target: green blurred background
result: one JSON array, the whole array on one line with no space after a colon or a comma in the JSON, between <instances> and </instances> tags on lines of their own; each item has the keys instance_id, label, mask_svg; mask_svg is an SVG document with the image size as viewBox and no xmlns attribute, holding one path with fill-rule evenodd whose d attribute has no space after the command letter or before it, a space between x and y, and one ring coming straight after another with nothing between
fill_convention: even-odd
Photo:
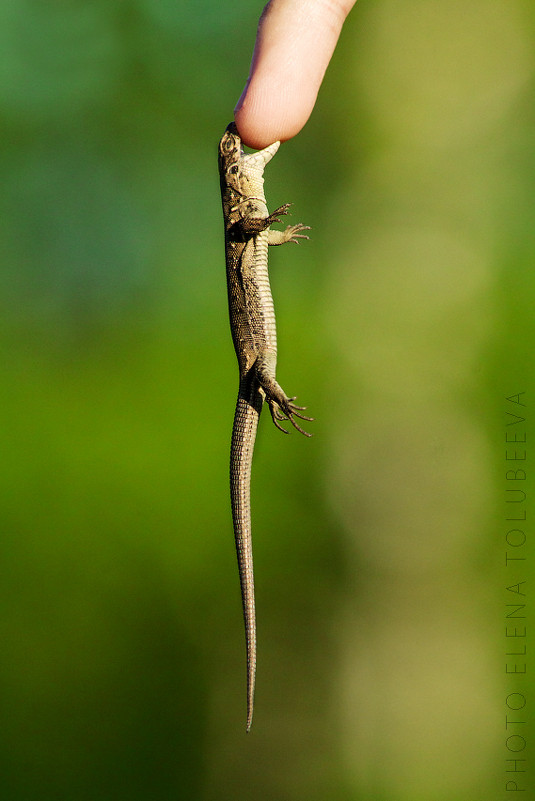
<instances>
[{"instance_id":1,"label":"green blurred background","mask_svg":"<svg viewBox=\"0 0 535 801\"><path fill-rule=\"evenodd\" d=\"M527 675L505 675L504 603L516 600L504 587L534 576L529 542L513 551L523 559L506 568L506 470L531 463L505 463L506 413L517 408L504 398L523 391L527 421L510 430L529 431L533 412L535 129L535 8L530 0L360 0L346 25L310 122L268 167L268 203L294 202L294 218L312 226L311 242L272 254L272 283L279 320L279 382L315 415L314 439L280 436L266 417L260 427L252 479L259 648L255 723L245 736L245 662L240 600L227 488L228 447L238 375L228 327L216 147L245 81L262 2L115 0L52 2L4 0L0 6L1 521L0 796L8 801L222 799L480 801L502 797L508 780L533 788L533 702L521 727L505 732L506 695L528 695L534 679ZM526 774L506 774L507 757L528 758ZM510 733L526 737L527 747L514 755L505 744ZM534 509L530 494L519 510Z\"/></svg>"}]
</instances>

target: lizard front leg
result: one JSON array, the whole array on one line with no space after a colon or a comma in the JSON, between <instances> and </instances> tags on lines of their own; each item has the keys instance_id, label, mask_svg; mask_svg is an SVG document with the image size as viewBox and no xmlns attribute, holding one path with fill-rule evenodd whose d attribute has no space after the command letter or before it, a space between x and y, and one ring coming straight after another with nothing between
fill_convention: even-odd
<instances>
[{"instance_id":1,"label":"lizard front leg","mask_svg":"<svg viewBox=\"0 0 535 801\"><path fill-rule=\"evenodd\" d=\"M290 204L285 204L277 209L272 213L263 217L256 216L253 211L246 209L241 211L243 215L234 221L229 229L237 234L238 239L246 240L266 230L275 222L280 223L279 215L287 215ZM296 226L291 227L296 229ZM284 241L290 241L285 239Z\"/></svg>"},{"instance_id":2,"label":"lizard front leg","mask_svg":"<svg viewBox=\"0 0 535 801\"><path fill-rule=\"evenodd\" d=\"M295 404L296 396L288 397L275 379L275 364L276 358L274 352L266 351L257 357L254 368L256 377L266 396L265 400L269 406L273 422L277 428L285 433L289 432L281 426L279 421L289 420L296 430L308 437L313 436L300 427L295 418L312 422L314 418L306 416L302 413L306 408Z\"/></svg>"},{"instance_id":3,"label":"lizard front leg","mask_svg":"<svg viewBox=\"0 0 535 801\"><path fill-rule=\"evenodd\" d=\"M268 230L268 245L280 245L288 242L299 243L299 239L310 239L306 234L299 233L304 230L310 230L310 226L307 226L301 223L298 223L292 226L287 226L284 231ZM273 222L281 222L279 215L286 215L291 204L287 203L277 209L268 217Z\"/></svg>"},{"instance_id":4,"label":"lizard front leg","mask_svg":"<svg viewBox=\"0 0 535 801\"><path fill-rule=\"evenodd\" d=\"M268 233L268 245L280 245L288 242L299 243L299 239L310 239L306 234L299 233L304 230L310 230L310 226L308 226L298 223L292 226L288 226L284 231L279 231L271 229Z\"/></svg>"},{"instance_id":5,"label":"lizard front leg","mask_svg":"<svg viewBox=\"0 0 535 801\"><path fill-rule=\"evenodd\" d=\"M265 217L258 217L248 213L234 222L232 228L239 233L241 239L247 239L269 228L274 223L278 223L282 222L280 216L286 215L291 204L288 203L278 208L272 213ZM310 227L300 223L291 226L287 226L284 231L268 230L268 245L279 245L289 242L298 243L300 239L310 239L306 234L299 233L304 230L310 230Z\"/></svg>"}]
</instances>

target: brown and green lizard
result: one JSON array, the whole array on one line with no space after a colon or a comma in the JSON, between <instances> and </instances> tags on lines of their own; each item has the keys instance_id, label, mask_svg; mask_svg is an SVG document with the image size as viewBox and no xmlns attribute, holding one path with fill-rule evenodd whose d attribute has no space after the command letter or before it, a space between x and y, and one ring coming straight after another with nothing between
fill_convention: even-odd
<instances>
[{"instance_id":1,"label":"brown and green lizard","mask_svg":"<svg viewBox=\"0 0 535 801\"><path fill-rule=\"evenodd\" d=\"M252 726L256 665L256 627L250 503L250 483L252 459L258 421L264 400L268 403L273 421L277 428L288 433L280 424L285 419L306 436L311 436L301 428L296 418L309 421L313 419L302 414L305 408L295 404L295 397L288 397L276 381L277 345L275 315L268 274L268 246L309 239L302 231L309 228L299 223L282 231L270 230L270 226L288 213L289 203L269 214L263 188L263 169L279 149L279 141L251 155L244 153L236 125L230 123L219 144L219 166L225 233L226 269L231 332L239 366L239 390L232 433L230 468L231 502L245 626L247 658L247 732Z\"/></svg>"}]
</instances>

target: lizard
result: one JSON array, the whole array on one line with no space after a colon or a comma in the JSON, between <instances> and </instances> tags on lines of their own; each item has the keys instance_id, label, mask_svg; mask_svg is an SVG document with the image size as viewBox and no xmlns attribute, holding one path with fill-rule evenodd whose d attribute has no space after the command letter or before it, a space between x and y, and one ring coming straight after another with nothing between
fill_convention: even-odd
<instances>
[{"instance_id":1,"label":"lizard","mask_svg":"<svg viewBox=\"0 0 535 801\"><path fill-rule=\"evenodd\" d=\"M281 431L289 433L280 423L288 420L294 428L306 436L312 435L302 429L297 420L314 420L302 414L307 408L295 404L296 397L288 397L276 381L277 344L275 314L268 273L268 247L310 238L302 232L310 228L300 223L289 226L283 231L271 230L272 223L281 223L281 217L287 214L291 204L284 204L270 214L265 200L263 170L278 150L280 141L254 153L245 153L234 121L227 127L219 143L219 167L225 234L226 275L231 333L239 367L239 389L232 430L230 468L230 493L245 629L247 664L247 713L246 732L250 731L252 723L256 672L256 619L251 527L250 484L253 452L259 418L264 401L268 404L274 424Z\"/></svg>"}]
</instances>

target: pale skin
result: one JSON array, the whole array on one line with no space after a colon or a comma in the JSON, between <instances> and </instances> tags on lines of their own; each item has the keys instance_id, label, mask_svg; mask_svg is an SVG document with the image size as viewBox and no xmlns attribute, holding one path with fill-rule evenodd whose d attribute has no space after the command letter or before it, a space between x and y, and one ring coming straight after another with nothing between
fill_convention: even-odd
<instances>
[{"instance_id":1,"label":"pale skin","mask_svg":"<svg viewBox=\"0 0 535 801\"><path fill-rule=\"evenodd\" d=\"M249 78L235 109L235 121L242 141L251 148L261 149L276 141L285 141L293 137L302 129L312 112L321 83L339 37L344 20L357 0L270 0L263 12L259 24Z\"/></svg>"}]
</instances>

